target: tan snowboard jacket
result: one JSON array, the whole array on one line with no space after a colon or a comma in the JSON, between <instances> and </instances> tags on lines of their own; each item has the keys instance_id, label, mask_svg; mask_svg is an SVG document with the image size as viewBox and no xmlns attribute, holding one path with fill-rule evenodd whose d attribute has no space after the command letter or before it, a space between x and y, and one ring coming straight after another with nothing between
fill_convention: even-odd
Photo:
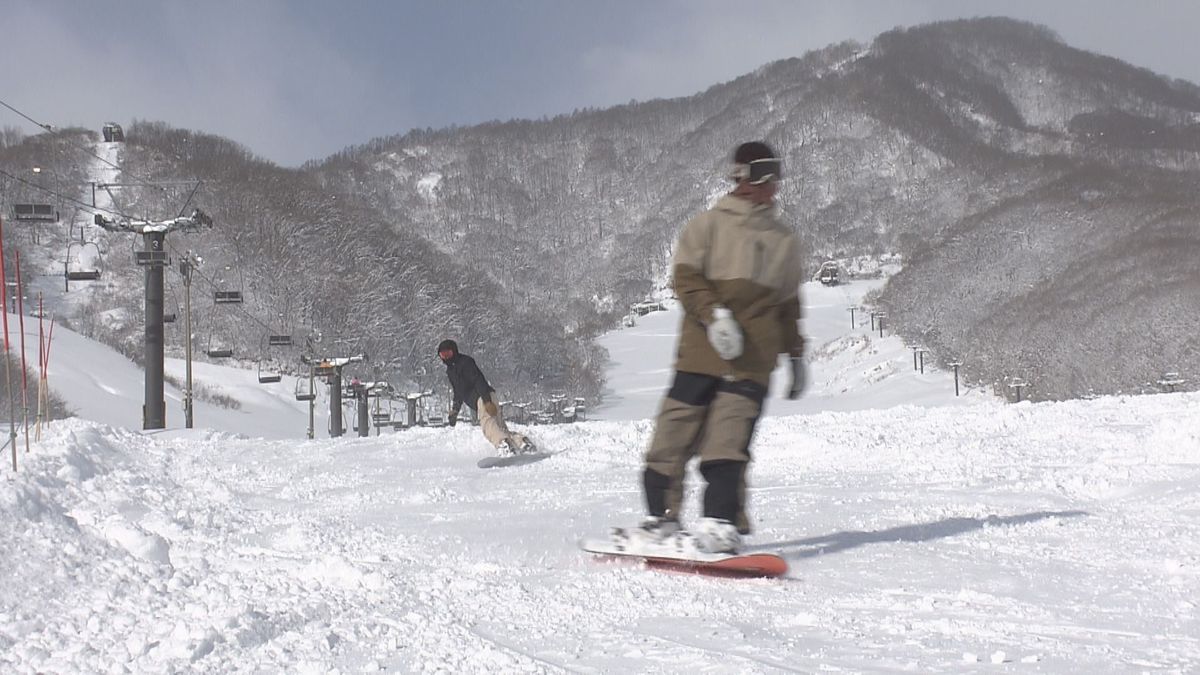
<instances>
[{"instance_id":1,"label":"tan snowboard jacket","mask_svg":"<svg viewBox=\"0 0 1200 675\"><path fill-rule=\"evenodd\" d=\"M779 354L803 355L803 341L799 333L801 260L796 234L776 219L774 205L762 205L728 194L712 208L689 221L679 237L673 261L673 285L684 311L675 369L737 380L751 380L766 386ZM707 339L707 326L717 305L729 308L744 334L744 354L730 362L720 358Z\"/></svg>"}]
</instances>

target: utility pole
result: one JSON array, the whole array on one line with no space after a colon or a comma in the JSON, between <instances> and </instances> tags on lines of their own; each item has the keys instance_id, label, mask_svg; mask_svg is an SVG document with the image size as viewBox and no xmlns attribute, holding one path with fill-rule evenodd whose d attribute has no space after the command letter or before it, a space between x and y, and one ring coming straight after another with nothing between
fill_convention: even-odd
<instances>
[{"instance_id":1,"label":"utility pole","mask_svg":"<svg viewBox=\"0 0 1200 675\"><path fill-rule=\"evenodd\" d=\"M197 208L191 215L163 221L136 221L127 219L115 220L96 214L95 223L106 230L114 232L130 232L142 235L144 249L135 253L135 263L146 268L145 279L145 395L143 409L143 429L162 429L166 427L166 415L164 395L164 323L163 319L164 295L164 268L170 264L170 257L165 249L166 234L176 231L194 232L203 226L212 227L212 219Z\"/></svg>"},{"instance_id":2,"label":"utility pole","mask_svg":"<svg viewBox=\"0 0 1200 675\"><path fill-rule=\"evenodd\" d=\"M309 401L309 418L307 432L307 439L314 439L315 435L315 388L314 390L315 378L314 367L310 364L309 381L309 394L313 396Z\"/></svg>"},{"instance_id":3,"label":"utility pole","mask_svg":"<svg viewBox=\"0 0 1200 675\"><path fill-rule=\"evenodd\" d=\"M193 392L191 304L190 299L191 280L193 264L191 251L188 251L185 257L180 263L180 270L183 277L185 294L184 301L185 325L185 358L186 378L184 396L185 428L192 429L194 422Z\"/></svg>"}]
</instances>

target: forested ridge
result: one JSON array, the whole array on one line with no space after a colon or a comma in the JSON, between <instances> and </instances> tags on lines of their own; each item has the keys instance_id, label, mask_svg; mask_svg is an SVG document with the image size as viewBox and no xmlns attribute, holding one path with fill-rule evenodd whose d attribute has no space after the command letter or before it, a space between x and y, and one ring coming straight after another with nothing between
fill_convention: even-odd
<instances>
[{"instance_id":1,"label":"forested ridge","mask_svg":"<svg viewBox=\"0 0 1200 675\"><path fill-rule=\"evenodd\" d=\"M246 289L246 310L269 327L207 307L193 339L236 342L250 356L270 329L320 336L325 349L367 353L364 375L433 386L440 381L432 345L452 336L507 390L528 398L554 390L593 398L601 392L603 357L590 340L616 325L631 303L662 293L675 234L688 218L725 190L728 153L740 141L763 138L784 156L787 177L780 194L783 217L801 236L810 273L825 259L897 253L906 264L876 301L894 329L944 362L961 359L966 377L1004 390L1013 376L1031 383L1027 395L1049 399L1148 388L1166 370L1200 373L1200 279L1194 271L1200 243L1193 186L1200 170L1200 90L1105 56L1074 49L1043 27L992 17L885 32L868 45L847 42L776 63L689 97L583 110L551 118L421 130L369 141L298 169L281 169L224 139L151 121L129 126L121 166L130 176L158 180L188 177L203 181L190 202L212 214L217 227L176 243L203 256L214 279ZM110 293L94 294L87 312L73 319L132 352L138 338L140 275L131 265L111 264ZM127 189L118 194L122 211L170 213L185 199L177 190ZM54 138L6 139L0 166L18 167ZM59 148L61 172L81 182L89 160ZM96 235L110 261L128 254L129 242Z\"/></svg>"}]
</instances>

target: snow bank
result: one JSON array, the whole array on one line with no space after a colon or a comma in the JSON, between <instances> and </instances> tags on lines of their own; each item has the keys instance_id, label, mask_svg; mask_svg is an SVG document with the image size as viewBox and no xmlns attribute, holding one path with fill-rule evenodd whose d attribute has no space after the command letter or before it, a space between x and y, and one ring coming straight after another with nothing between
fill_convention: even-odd
<instances>
[{"instance_id":1,"label":"snow bank","mask_svg":"<svg viewBox=\"0 0 1200 675\"><path fill-rule=\"evenodd\" d=\"M478 470L473 463L487 451L477 428L425 429L371 439L263 442L218 434L144 434L77 420L58 424L0 483L0 566L0 671L21 673L201 670L205 672L640 672L825 670L947 672L1017 666L1039 672L1188 672L1200 667L1200 394L1176 394L1039 405L916 407L772 417L763 421L754 448L750 510L757 527L748 547L782 552L793 568L782 581L715 580L597 561L577 551L576 539L638 518L640 456L652 431L648 421L596 422L528 430L554 457L522 468ZM686 504L693 517L699 501L695 474Z\"/></svg>"}]
</instances>

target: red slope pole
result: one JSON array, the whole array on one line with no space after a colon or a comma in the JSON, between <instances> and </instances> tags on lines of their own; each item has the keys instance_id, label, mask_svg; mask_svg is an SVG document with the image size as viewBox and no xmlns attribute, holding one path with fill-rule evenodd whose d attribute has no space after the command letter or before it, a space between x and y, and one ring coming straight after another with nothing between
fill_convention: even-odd
<instances>
[{"instance_id":1,"label":"red slope pole","mask_svg":"<svg viewBox=\"0 0 1200 675\"><path fill-rule=\"evenodd\" d=\"M43 297L41 292L39 292L38 303L38 311L39 335L38 344L39 348L38 361L38 398L35 429L36 440L40 440L41 427L44 410L43 403L43 385L46 379L45 374L45 345L44 322L44 312Z\"/></svg>"},{"instance_id":2,"label":"red slope pole","mask_svg":"<svg viewBox=\"0 0 1200 675\"><path fill-rule=\"evenodd\" d=\"M28 454L30 447L28 414L26 345L25 341L23 295L23 284L20 271L20 260L19 249L15 253L17 293L17 305L20 336L21 362L22 367L21 380L21 385L23 409L23 422L25 437L25 450Z\"/></svg>"},{"instance_id":3,"label":"red slope pole","mask_svg":"<svg viewBox=\"0 0 1200 675\"><path fill-rule=\"evenodd\" d=\"M9 356L8 310L7 289L7 278L4 267L3 234L3 227L2 218L0 218L0 305L3 305L4 357L5 372L7 383L7 391L10 402L10 434L9 441L12 445L12 463L13 471L17 472L17 465L15 421L15 401L12 395L11 367Z\"/></svg>"}]
</instances>

